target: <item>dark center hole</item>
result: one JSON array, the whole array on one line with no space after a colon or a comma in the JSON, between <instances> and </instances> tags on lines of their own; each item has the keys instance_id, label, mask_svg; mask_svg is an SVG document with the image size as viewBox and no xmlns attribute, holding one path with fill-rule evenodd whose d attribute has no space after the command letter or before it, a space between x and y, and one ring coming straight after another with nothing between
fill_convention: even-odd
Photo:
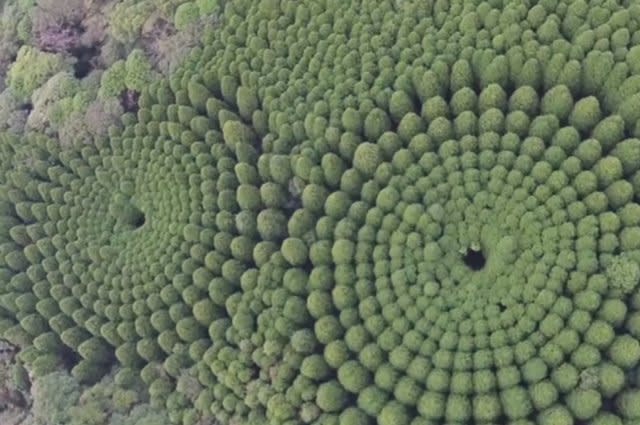
<instances>
[{"instance_id":1,"label":"dark center hole","mask_svg":"<svg viewBox=\"0 0 640 425\"><path fill-rule=\"evenodd\" d=\"M137 206L130 202L128 202L120 206L120 218L121 222L129 227L129 228L138 229L144 225L146 220L146 217L144 212L140 210Z\"/></svg>"},{"instance_id":2,"label":"dark center hole","mask_svg":"<svg viewBox=\"0 0 640 425\"><path fill-rule=\"evenodd\" d=\"M463 259L465 264L472 270L476 271L480 270L485 266L486 260L484 254L480 251L474 250L469 248L464 255Z\"/></svg>"},{"instance_id":3,"label":"dark center hole","mask_svg":"<svg viewBox=\"0 0 640 425\"><path fill-rule=\"evenodd\" d=\"M143 214L141 214L135 218L132 224L135 228L139 228L143 226L145 223L145 215Z\"/></svg>"},{"instance_id":4,"label":"dark center hole","mask_svg":"<svg viewBox=\"0 0 640 425\"><path fill-rule=\"evenodd\" d=\"M83 46L75 48L71 51L72 55L76 57L77 61L74 65L74 74L76 78L81 79L87 76L94 68L94 66L92 62L95 56L99 54L99 50L95 47L88 47Z\"/></svg>"},{"instance_id":5,"label":"dark center hole","mask_svg":"<svg viewBox=\"0 0 640 425\"><path fill-rule=\"evenodd\" d=\"M138 103L139 95L140 95L137 91L133 90L126 90L121 93L120 100L125 112L129 112L136 113L139 108Z\"/></svg>"}]
</instances>

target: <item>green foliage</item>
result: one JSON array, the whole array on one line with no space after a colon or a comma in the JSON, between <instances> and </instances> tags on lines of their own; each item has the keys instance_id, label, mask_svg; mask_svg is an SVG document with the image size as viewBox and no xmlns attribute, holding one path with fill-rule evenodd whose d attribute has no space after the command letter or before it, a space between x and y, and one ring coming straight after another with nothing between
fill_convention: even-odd
<instances>
[{"instance_id":1,"label":"green foliage","mask_svg":"<svg viewBox=\"0 0 640 425\"><path fill-rule=\"evenodd\" d=\"M112 9L108 17L110 34L118 41L125 44L131 44L141 36L144 25L156 9L153 0L135 1L130 0L117 3Z\"/></svg>"},{"instance_id":2,"label":"green foliage","mask_svg":"<svg viewBox=\"0 0 640 425\"><path fill-rule=\"evenodd\" d=\"M54 372L34 380L32 394L34 403L33 408L33 416L34 424L62 423L72 425L134 425L143 423L148 424L170 424L169 420L163 412L150 407L145 401L145 393L131 389L126 390L119 388L111 373L101 380L89 386L82 386L73 377L63 372Z\"/></svg>"},{"instance_id":3,"label":"green foliage","mask_svg":"<svg viewBox=\"0 0 640 425\"><path fill-rule=\"evenodd\" d=\"M335 381L329 381L322 384L318 387L316 398L316 403L324 412L339 412L344 405L347 399L347 392Z\"/></svg>"},{"instance_id":4,"label":"green foliage","mask_svg":"<svg viewBox=\"0 0 640 425\"><path fill-rule=\"evenodd\" d=\"M121 96L126 89L138 92L142 92L156 76L153 70L149 59L141 49L134 49L129 54L126 59L116 61L106 70L102 73L99 87L98 96L103 99Z\"/></svg>"},{"instance_id":5,"label":"green foliage","mask_svg":"<svg viewBox=\"0 0 640 425\"><path fill-rule=\"evenodd\" d=\"M166 413L154 408L147 404L143 404L133 408L129 414L125 416L118 414L113 415L109 425L168 425L171 423L167 417Z\"/></svg>"},{"instance_id":6,"label":"green foliage","mask_svg":"<svg viewBox=\"0 0 640 425\"><path fill-rule=\"evenodd\" d=\"M50 78L40 87L35 90L31 97L33 106L33 110L29 115L27 124L30 128L43 131L51 124L55 125L60 124L63 118L59 116L65 113L60 110L63 99L72 98L80 89L78 82L69 71L65 70L54 75Z\"/></svg>"},{"instance_id":7,"label":"green foliage","mask_svg":"<svg viewBox=\"0 0 640 425\"><path fill-rule=\"evenodd\" d=\"M81 392L79 384L68 374L64 372L55 372L37 379L32 390L34 398L33 412L35 419L45 423L69 423L71 419L71 415L70 408L75 405L79 399Z\"/></svg>"},{"instance_id":8,"label":"green foliage","mask_svg":"<svg viewBox=\"0 0 640 425\"><path fill-rule=\"evenodd\" d=\"M527 6L516 2L331 2L146 0L121 2L108 13L113 37L138 48L101 75L75 82L63 70L33 95L32 128L57 129L59 142L37 137L4 137L0 146L0 314L4 337L25 347L20 355L38 375L58 364L60 354L70 354L72 375L84 382L96 382L115 361L127 371L118 374L119 391L104 391L73 412L78 423L123 422L148 389L152 406L167 409L168 418L139 416L138 422L197 424L214 418L219 423L422 424L506 423L521 424L625 423L638 419L635 369L640 361L640 321L636 283L640 280L640 208L639 75L637 43L640 13L632 2L545 1ZM148 40L159 16L182 29L202 34L204 42L165 80L156 80L153 71L165 39ZM214 31L199 31L203 15L221 26ZM22 106L7 95L6 108L14 113ZM125 108L133 110L111 126Z\"/></svg>"},{"instance_id":9,"label":"green foliage","mask_svg":"<svg viewBox=\"0 0 640 425\"><path fill-rule=\"evenodd\" d=\"M62 55L53 53L43 52L34 47L28 46L22 46L19 51L15 61L10 68L7 74L6 83L20 99L26 100L30 98L33 93L53 76L59 72L69 70L70 66Z\"/></svg>"},{"instance_id":10,"label":"green foliage","mask_svg":"<svg viewBox=\"0 0 640 425\"><path fill-rule=\"evenodd\" d=\"M307 258L308 250L306 244L301 239L297 238L288 238L283 241L282 248L282 255L291 265L296 266L302 265L307 262Z\"/></svg>"},{"instance_id":11,"label":"green foliage","mask_svg":"<svg viewBox=\"0 0 640 425\"><path fill-rule=\"evenodd\" d=\"M355 168L367 177L372 177L382 160L382 154L378 145L371 143L366 143L366 142L358 145L354 155L353 163Z\"/></svg>"},{"instance_id":12,"label":"green foliage","mask_svg":"<svg viewBox=\"0 0 640 425\"><path fill-rule=\"evenodd\" d=\"M616 337L610 346L608 354L614 364L624 369L629 369L635 366L640 359L640 343L634 338L628 335L622 335Z\"/></svg>"},{"instance_id":13,"label":"green foliage","mask_svg":"<svg viewBox=\"0 0 640 425\"><path fill-rule=\"evenodd\" d=\"M568 395L567 400L567 404L574 416L580 420L586 420L595 416L602 405L602 401L600 393L594 389L581 389L575 391Z\"/></svg>"},{"instance_id":14,"label":"green foliage","mask_svg":"<svg viewBox=\"0 0 640 425\"><path fill-rule=\"evenodd\" d=\"M181 4L176 8L174 18L174 24L176 28L180 31L185 31L190 25L194 25L200 17L200 9L199 5L195 2L187 2ZM207 4L202 6L208 6Z\"/></svg>"},{"instance_id":15,"label":"green foliage","mask_svg":"<svg viewBox=\"0 0 640 425\"><path fill-rule=\"evenodd\" d=\"M200 14L200 15L205 16L211 14L219 8L220 4L219 0L196 0L195 2L198 6Z\"/></svg>"},{"instance_id":16,"label":"green foliage","mask_svg":"<svg viewBox=\"0 0 640 425\"><path fill-rule=\"evenodd\" d=\"M145 54L141 49L135 49L130 52L125 61L124 66L125 73L124 80L124 84L127 89L142 92L154 78L154 74L149 60Z\"/></svg>"},{"instance_id":17,"label":"green foliage","mask_svg":"<svg viewBox=\"0 0 640 425\"><path fill-rule=\"evenodd\" d=\"M99 95L102 98L119 96L126 88L125 79L127 75L126 64L125 60L119 60L115 62L102 74Z\"/></svg>"},{"instance_id":18,"label":"green foliage","mask_svg":"<svg viewBox=\"0 0 640 425\"><path fill-rule=\"evenodd\" d=\"M552 114L556 116L560 119L567 119L569 116L573 108L573 98L569 89L565 86L557 86L546 92L541 102L541 112L548 114Z\"/></svg>"},{"instance_id":19,"label":"green foliage","mask_svg":"<svg viewBox=\"0 0 640 425\"><path fill-rule=\"evenodd\" d=\"M111 359L110 347L105 341L99 338L91 338L86 340L78 346L78 353L85 359L93 362L100 363L108 363Z\"/></svg>"},{"instance_id":20,"label":"green foliage","mask_svg":"<svg viewBox=\"0 0 640 425\"><path fill-rule=\"evenodd\" d=\"M597 125L601 119L601 112L598 100L593 95L579 100L574 106L574 108L569 117L569 122L580 131L587 132Z\"/></svg>"},{"instance_id":21,"label":"green foliage","mask_svg":"<svg viewBox=\"0 0 640 425\"><path fill-rule=\"evenodd\" d=\"M366 388L371 381L370 373L361 365L355 361L349 361L342 364L338 370L338 380L340 383L346 390L356 394Z\"/></svg>"},{"instance_id":22,"label":"green foliage","mask_svg":"<svg viewBox=\"0 0 640 425\"><path fill-rule=\"evenodd\" d=\"M613 289L617 289L624 293L628 293L632 292L640 280L640 267L637 262L627 256L620 256L614 257L609 264L605 272Z\"/></svg>"}]
</instances>

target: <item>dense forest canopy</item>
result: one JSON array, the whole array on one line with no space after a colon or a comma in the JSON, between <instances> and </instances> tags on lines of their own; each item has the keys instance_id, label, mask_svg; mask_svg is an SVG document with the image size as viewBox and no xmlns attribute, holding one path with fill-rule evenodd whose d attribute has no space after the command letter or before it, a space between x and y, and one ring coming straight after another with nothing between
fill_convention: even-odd
<instances>
[{"instance_id":1,"label":"dense forest canopy","mask_svg":"<svg viewBox=\"0 0 640 425\"><path fill-rule=\"evenodd\" d=\"M27 124L3 132L0 159L0 335L20 349L19 358L34 375L46 375L64 366L79 383L94 384L117 367L113 380L123 390L146 388L152 406L164 408L173 423L392 425L470 424L611 425L640 423L640 107L640 3L608 0L479 1L231 0L224 2L174 2L163 12L168 31L184 31L201 24L200 41L178 65L163 69L143 23L124 19L131 10L144 17L158 0L118 3L109 11L109 32L94 46L83 39L63 52L41 41L21 46L6 74L7 86ZM106 39L130 48L124 56L106 65L85 60L106 46ZM87 27L84 15L63 34Z\"/></svg>"}]
</instances>

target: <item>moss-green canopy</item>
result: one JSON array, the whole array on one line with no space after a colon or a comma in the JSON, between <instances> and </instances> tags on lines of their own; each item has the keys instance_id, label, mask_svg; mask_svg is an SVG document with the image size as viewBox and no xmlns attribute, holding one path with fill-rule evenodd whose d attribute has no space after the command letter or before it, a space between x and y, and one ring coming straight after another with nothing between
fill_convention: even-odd
<instances>
[{"instance_id":1,"label":"moss-green canopy","mask_svg":"<svg viewBox=\"0 0 640 425\"><path fill-rule=\"evenodd\" d=\"M635 373L640 361L640 129L638 122L640 7L622 2L546 0L530 6L521 1L232 1L225 3L223 23L169 80L150 84L141 94L138 113L123 116L124 127L86 146L64 149L45 137L3 137L0 150L0 330L3 337L24 347L21 356L43 372L70 358L75 376L91 382L114 361L141 375L155 403L167 405L175 421L194 419L192 408L213 414L221 423L290 424L517 424L631 423L640 419L640 382ZM182 369L198 377L198 397L175 381Z\"/></svg>"}]
</instances>

